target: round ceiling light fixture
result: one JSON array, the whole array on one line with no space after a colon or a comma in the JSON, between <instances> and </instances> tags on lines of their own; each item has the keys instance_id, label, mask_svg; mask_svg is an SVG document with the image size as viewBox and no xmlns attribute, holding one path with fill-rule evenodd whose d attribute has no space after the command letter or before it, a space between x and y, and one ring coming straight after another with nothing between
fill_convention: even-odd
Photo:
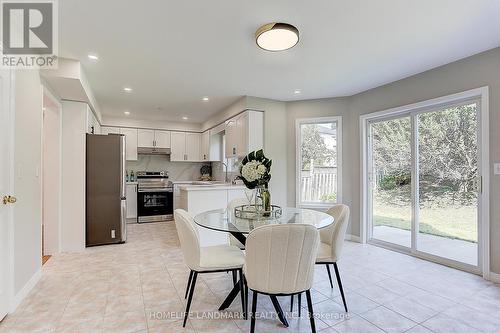
<instances>
[{"instance_id":1,"label":"round ceiling light fixture","mask_svg":"<svg viewBox=\"0 0 500 333\"><path fill-rule=\"evenodd\" d=\"M256 31L255 36L257 45L261 48L268 51L281 51L289 49L293 47L298 43L299 39L299 33L298 29L294 26L290 24L284 23L278 23L269 23L262 26Z\"/></svg>"}]
</instances>

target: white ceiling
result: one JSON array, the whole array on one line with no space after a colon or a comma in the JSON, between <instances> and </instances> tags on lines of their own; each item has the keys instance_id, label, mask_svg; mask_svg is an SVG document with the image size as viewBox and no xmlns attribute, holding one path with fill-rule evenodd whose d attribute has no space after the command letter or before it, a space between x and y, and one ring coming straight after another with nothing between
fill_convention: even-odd
<instances>
[{"instance_id":1,"label":"white ceiling","mask_svg":"<svg viewBox=\"0 0 500 333\"><path fill-rule=\"evenodd\" d=\"M150 0L144 1L104 0L59 0L60 30L60 56L81 60L104 116L124 116L123 111L129 110L133 118L156 120L180 121L182 116L189 116L189 121L202 122L243 95L255 96L286 101L350 95L430 69L495 47L500 46L500 0L300 0L251 0ZM294 24L300 31L300 43L291 50L275 53L263 51L254 44L254 32L261 24L278 21ZM101 60L93 62L86 58L89 53L96 53ZM133 93L124 93L123 86L133 87ZM210 102L202 102L202 96L210 96ZM303 91L298 95L294 95L295 88Z\"/></svg>"}]
</instances>

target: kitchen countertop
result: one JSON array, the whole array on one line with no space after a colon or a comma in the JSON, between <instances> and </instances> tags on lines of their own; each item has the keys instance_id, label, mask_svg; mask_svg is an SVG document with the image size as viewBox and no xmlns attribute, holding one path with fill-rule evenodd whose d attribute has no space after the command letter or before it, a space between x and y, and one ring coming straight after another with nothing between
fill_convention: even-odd
<instances>
[{"instance_id":1,"label":"kitchen countertop","mask_svg":"<svg viewBox=\"0 0 500 333\"><path fill-rule=\"evenodd\" d=\"M208 183L206 182L193 182L193 184L182 185L178 187L182 191L199 191L222 190L235 190L244 189L247 188L243 185L234 185L230 183L226 183L204 184L200 184L203 183Z\"/></svg>"},{"instance_id":2,"label":"kitchen countertop","mask_svg":"<svg viewBox=\"0 0 500 333\"><path fill-rule=\"evenodd\" d=\"M135 181L133 182L126 182L126 185L136 185L139 183Z\"/></svg>"}]
</instances>

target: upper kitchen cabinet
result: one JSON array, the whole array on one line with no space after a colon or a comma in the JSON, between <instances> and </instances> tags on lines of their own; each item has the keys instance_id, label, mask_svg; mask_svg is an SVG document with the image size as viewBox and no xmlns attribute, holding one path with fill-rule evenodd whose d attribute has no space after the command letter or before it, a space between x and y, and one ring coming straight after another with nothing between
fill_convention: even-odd
<instances>
[{"instance_id":1,"label":"upper kitchen cabinet","mask_svg":"<svg viewBox=\"0 0 500 333\"><path fill-rule=\"evenodd\" d=\"M89 106L87 104L87 133L92 134L101 134L101 126L95 115Z\"/></svg>"},{"instance_id":2,"label":"upper kitchen cabinet","mask_svg":"<svg viewBox=\"0 0 500 333\"><path fill-rule=\"evenodd\" d=\"M200 161L201 147L201 133L179 132L171 132L171 161Z\"/></svg>"},{"instance_id":3,"label":"upper kitchen cabinet","mask_svg":"<svg viewBox=\"0 0 500 333\"><path fill-rule=\"evenodd\" d=\"M120 128L116 127L110 127L102 126L101 129L101 134L105 135L112 134L120 134Z\"/></svg>"},{"instance_id":4,"label":"upper kitchen cabinet","mask_svg":"<svg viewBox=\"0 0 500 333\"><path fill-rule=\"evenodd\" d=\"M126 139L126 160L131 161L137 161L138 159L137 146L138 148L138 130L133 128L106 127L104 125L101 129L101 134L105 135L112 134L123 134Z\"/></svg>"},{"instance_id":5,"label":"upper kitchen cabinet","mask_svg":"<svg viewBox=\"0 0 500 333\"><path fill-rule=\"evenodd\" d=\"M221 135L212 135L212 130L207 130L201 134L201 161L221 161L221 155L222 139Z\"/></svg>"},{"instance_id":6,"label":"upper kitchen cabinet","mask_svg":"<svg viewBox=\"0 0 500 333\"><path fill-rule=\"evenodd\" d=\"M244 156L250 152L256 150L263 148L264 138L264 116L263 112L257 111L246 111L226 121L225 135L226 145L225 149L226 157L240 157Z\"/></svg>"},{"instance_id":7,"label":"upper kitchen cabinet","mask_svg":"<svg viewBox=\"0 0 500 333\"><path fill-rule=\"evenodd\" d=\"M171 148L171 131L152 130L140 129L138 131L138 147L145 148Z\"/></svg>"},{"instance_id":8,"label":"upper kitchen cabinet","mask_svg":"<svg viewBox=\"0 0 500 333\"><path fill-rule=\"evenodd\" d=\"M164 131L156 130L155 133L155 147L158 148L171 148L171 132L169 131Z\"/></svg>"},{"instance_id":9,"label":"upper kitchen cabinet","mask_svg":"<svg viewBox=\"0 0 500 333\"><path fill-rule=\"evenodd\" d=\"M126 139L126 160L131 161L137 161L138 159L137 146L138 148L138 131L137 129L125 128L121 128L119 133L124 135Z\"/></svg>"},{"instance_id":10,"label":"upper kitchen cabinet","mask_svg":"<svg viewBox=\"0 0 500 333\"><path fill-rule=\"evenodd\" d=\"M151 148L155 147L154 146L155 135L154 130L150 130L140 129L138 131L138 147Z\"/></svg>"}]
</instances>

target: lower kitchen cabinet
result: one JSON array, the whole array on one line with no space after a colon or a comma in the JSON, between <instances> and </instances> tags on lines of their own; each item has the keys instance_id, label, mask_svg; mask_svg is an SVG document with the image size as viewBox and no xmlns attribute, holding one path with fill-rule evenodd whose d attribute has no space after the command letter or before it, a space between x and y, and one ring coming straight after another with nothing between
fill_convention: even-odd
<instances>
[{"instance_id":1,"label":"lower kitchen cabinet","mask_svg":"<svg viewBox=\"0 0 500 333\"><path fill-rule=\"evenodd\" d=\"M126 207L127 205L126 214L126 218L129 219L136 219L137 217L137 184L127 184L126 187Z\"/></svg>"}]
</instances>

